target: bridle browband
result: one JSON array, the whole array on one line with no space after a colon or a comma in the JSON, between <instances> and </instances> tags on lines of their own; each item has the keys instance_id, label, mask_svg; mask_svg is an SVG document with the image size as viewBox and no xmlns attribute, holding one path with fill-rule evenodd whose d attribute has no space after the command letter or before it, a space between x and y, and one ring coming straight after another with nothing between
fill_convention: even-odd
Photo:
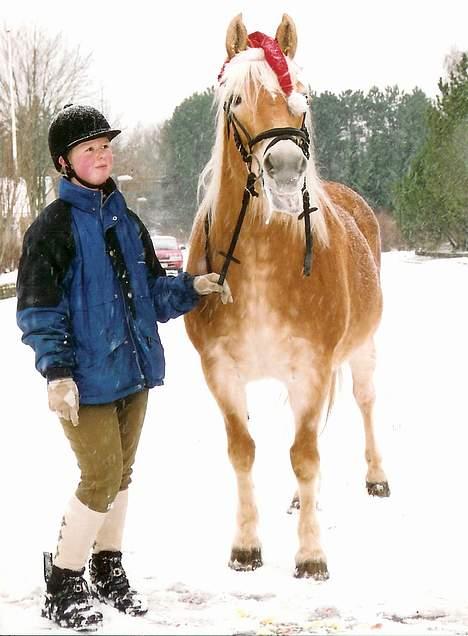
<instances>
[{"instance_id":1,"label":"bridle browband","mask_svg":"<svg viewBox=\"0 0 468 636\"><path fill-rule=\"evenodd\" d=\"M300 128L290 127L281 127L269 129L260 133L252 138L245 127L232 111L232 103L234 99L233 94L224 104L223 108L226 116L228 139L232 128L234 142L247 168L248 174L241 207L228 251L227 253L219 252L225 258L218 282L222 285L226 277L231 261L240 264L238 259L234 257L234 252L251 197L257 197L258 193L255 189L255 184L262 176L263 171L261 165L258 176L252 169L253 153L254 146L264 140L271 139L264 151L263 156L279 141L288 140L292 141L298 145L308 161L310 157L309 147L310 139L305 123L305 112ZM318 209L314 207L310 208L309 195L304 178L304 184L302 188L303 202L303 210L298 219L304 219L306 243L303 274L309 277L312 267L312 258L313 236L311 230L310 214ZM211 272L208 237L209 233L209 219L207 214L205 221L205 233L206 237L205 252L208 268ZM241 130L247 141L247 147L243 142L239 130Z\"/></svg>"}]
</instances>

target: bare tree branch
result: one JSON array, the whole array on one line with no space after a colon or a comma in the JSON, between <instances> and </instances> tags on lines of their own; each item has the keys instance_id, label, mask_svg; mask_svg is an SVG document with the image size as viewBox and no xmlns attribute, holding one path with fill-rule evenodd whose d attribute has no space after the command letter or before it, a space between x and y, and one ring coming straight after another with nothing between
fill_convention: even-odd
<instances>
[{"instance_id":1,"label":"bare tree branch","mask_svg":"<svg viewBox=\"0 0 468 636\"><path fill-rule=\"evenodd\" d=\"M12 60L14 103L17 126L18 169L15 173L11 158L11 136L12 130L9 79L8 43L6 29L0 29L0 141L4 150L0 155L0 176L7 176L17 182L21 177L26 184L31 215L35 217L45 204L45 178L52 169L48 148L47 133L51 119L67 103L88 98L92 93L88 76L90 57L81 55L79 47L69 48L61 35L51 35L37 28L24 28L10 34ZM0 194L0 212L3 207ZM0 271L3 262L0 254Z\"/></svg>"}]
</instances>

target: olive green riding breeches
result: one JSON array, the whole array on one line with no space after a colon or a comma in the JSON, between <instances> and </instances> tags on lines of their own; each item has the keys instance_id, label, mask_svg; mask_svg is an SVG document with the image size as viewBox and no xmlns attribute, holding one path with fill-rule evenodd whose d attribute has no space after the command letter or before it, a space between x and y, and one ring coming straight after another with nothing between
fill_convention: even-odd
<instances>
[{"instance_id":1,"label":"olive green riding breeches","mask_svg":"<svg viewBox=\"0 0 468 636\"><path fill-rule=\"evenodd\" d=\"M79 409L79 424L75 428L70 421L60 419L62 426L77 460L81 473L81 477L76 493L77 498L90 509L100 512L107 512L119 491L127 489L131 481L132 469L145 416L149 391L145 390L107 404L97 405L81 405Z\"/></svg>"}]
</instances>

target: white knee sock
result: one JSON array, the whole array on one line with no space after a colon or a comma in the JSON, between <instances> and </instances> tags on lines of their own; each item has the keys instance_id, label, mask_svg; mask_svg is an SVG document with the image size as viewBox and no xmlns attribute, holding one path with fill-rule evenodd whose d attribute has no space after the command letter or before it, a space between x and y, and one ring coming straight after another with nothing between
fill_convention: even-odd
<instances>
[{"instance_id":1,"label":"white knee sock","mask_svg":"<svg viewBox=\"0 0 468 636\"><path fill-rule=\"evenodd\" d=\"M71 500L65 513L63 518L58 541L57 550L53 562L59 568L77 571L81 570L86 564L89 554L91 548L99 530L105 519L107 513L103 513L92 510L86 506L75 496Z\"/></svg>"},{"instance_id":2,"label":"white knee sock","mask_svg":"<svg viewBox=\"0 0 468 636\"><path fill-rule=\"evenodd\" d=\"M110 509L106 514L105 520L98 533L93 548L93 553L104 551L121 551L123 533L128 502L128 489L118 493Z\"/></svg>"}]
</instances>

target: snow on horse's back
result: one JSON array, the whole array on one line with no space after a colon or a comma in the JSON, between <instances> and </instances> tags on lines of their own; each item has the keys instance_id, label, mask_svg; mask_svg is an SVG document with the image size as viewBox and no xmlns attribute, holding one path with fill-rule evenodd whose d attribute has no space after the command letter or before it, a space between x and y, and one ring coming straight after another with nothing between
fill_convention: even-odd
<instances>
[{"instance_id":1,"label":"snow on horse's back","mask_svg":"<svg viewBox=\"0 0 468 636\"><path fill-rule=\"evenodd\" d=\"M381 318L382 302L379 274L380 242L378 225L372 210L359 195L344 185L322 181L317 174L311 141L310 111L305 100L307 88L293 59L298 41L293 19L285 14L274 39L257 32L248 36L240 14L231 21L226 35L227 60L221 72L216 98L218 107L216 138L211 158L199 181L203 197L193 225L187 269L190 273L224 272L235 301L224 306L216 293L201 299L199 306L185 316L186 332L200 355L204 376L223 414L228 438L228 453L237 477L239 500L238 523L229 566L245 571L262 565L261 545L257 533L257 514L251 476L256 446L249 433L245 389L248 382L263 378L275 378L286 385L296 427L290 460L298 482L299 538L295 576L321 578L329 577L316 515L316 491L319 468L317 434L320 418L332 391L336 370L345 361L350 362L355 396L362 413L366 435L367 487L370 494L388 497L389 490L374 437L373 421L375 349L372 338ZM246 214L239 231L238 221L240 213Z\"/></svg>"}]
</instances>

